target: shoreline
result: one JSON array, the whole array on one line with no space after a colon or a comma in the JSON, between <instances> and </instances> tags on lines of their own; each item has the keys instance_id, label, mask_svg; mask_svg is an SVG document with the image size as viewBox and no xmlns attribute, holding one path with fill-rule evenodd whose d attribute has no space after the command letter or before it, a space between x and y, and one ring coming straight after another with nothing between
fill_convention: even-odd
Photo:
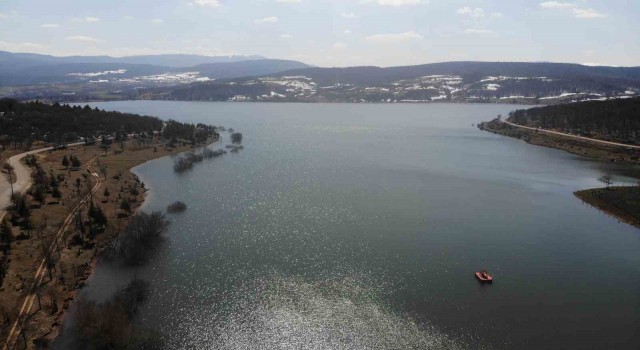
<instances>
[{"instance_id":1,"label":"shoreline","mask_svg":"<svg viewBox=\"0 0 640 350\"><path fill-rule=\"evenodd\" d=\"M76 299L80 291L95 272L99 255L106 247L108 242L119 234L121 230L140 209L147 199L150 189L143 187L135 168L148 162L170 156L175 156L216 144L222 140L222 134L194 147L186 144L171 148L165 147L163 142L136 149L131 143L127 143L128 148L123 152L111 152L107 155L95 146L74 146L64 150L38 153L38 156L44 167L59 170L59 159L62 155L77 154L85 158L81 171L75 171L72 175L79 175L87 171L97 176L102 180L97 182L93 195L83 194L83 204L78 206L82 210L90 200L103 208L111 224L118 226L97 236L92 248L78 250L67 244L69 235L74 234L71 226L59 226L54 222L63 220L67 223L76 210L67 210L69 203L75 203L74 196L63 196L62 204L40 213L53 222L49 225L62 232L53 242L50 249L58 249L60 272L55 268L55 283L47 282L48 287L58 290L56 298L50 302L55 304L55 311L45 312L47 302L39 302L47 297L38 297L38 304L34 305L38 292L34 291L35 285L31 286L28 275L33 275L33 265L28 263L39 251L35 238L31 237L25 241L18 241L9 256L11 262L0 292L0 296L13 307L7 310L6 320L12 321L8 328L3 327L3 349L11 348L21 341L22 319L27 320L26 327L30 330L25 341L27 348L33 348L37 342L50 345L64 327L64 321L72 304ZM116 207L120 200L115 198L117 188L130 186L132 182L140 191L131 204L132 208L130 214L122 216ZM103 179L92 169L87 157L93 160L97 159L110 170L109 175ZM59 282L57 275L65 276L64 267L72 267L74 284L69 286L65 281ZM103 190L108 188L115 194L100 201ZM26 167L29 171L29 181L34 168ZM44 272L38 277L40 270L36 274L36 279L43 278ZM117 180L113 180L114 175L118 176ZM27 279L21 277L27 273ZM28 312L24 313L25 305ZM59 211L64 208L64 213ZM170 168L166 171L174 171Z\"/></svg>"},{"instance_id":2,"label":"shoreline","mask_svg":"<svg viewBox=\"0 0 640 350\"><path fill-rule=\"evenodd\" d=\"M495 120L487 122L478 123L477 127L481 130L504 136L515 138L522 140L529 144L562 150L577 155L600 160L614 162L621 162L633 165L640 165L640 155L638 150L630 148L626 146L593 142L586 139L582 139L544 132L540 132L526 128L513 126L507 123Z\"/></svg>"},{"instance_id":3,"label":"shoreline","mask_svg":"<svg viewBox=\"0 0 640 350\"><path fill-rule=\"evenodd\" d=\"M636 204L640 196L640 186L615 186L617 187L587 189L574 192L574 195L583 202L609 215L614 217L620 221L640 229L640 204Z\"/></svg>"},{"instance_id":4,"label":"shoreline","mask_svg":"<svg viewBox=\"0 0 640 350\"><path fill-rule=\"evenodd\" d=\"M619 162L631 165L639 165L638 151L625 146L592 142L580 139L565 137L559 134L539 132L526 128L520 128L497 120L479 123L477 128L496 134L521 139L529 144L562 150L576 155L609 162ZM581 190L574 192L574 196L583 202L619 220L640 229L640 186L612 186L608 188L597 188Z\"/></svg>"},{"instance_id":5,"label":"shoreline","mask_svg":"<svg viewBox=\"0 0 640 350\"><path fill-rule=\"evenodd\" d=\"M141 210L147 200L147 196L152 190L143 179L134 169L138 167L153 161L157 161L166 157L173 157L202 148L208 147L221 141L222 137L219 135L216 139L203 145L193 148L163 155L158 157L148 159L127 169L126 170L146 186L143 188L138 205L133 211L129 218L133 216ZM64 308L62 313L59 317L58 325L52 335L51 341L54 341L59 335L61 330L64 329L64 321L68 315L68 312L80 291L91 279L94 275L98 266L98 257L100 253L97 251L89 266L84 281L84 286L77 288L73 291L74 296L68 306L69 307Z\"/></svg>"},{"instance_id":6,"label":"shoreline","mask_svg":"<svg viewBox=\"0 0 640 350\"><path fill-rule=\"evenodd\" d=\"M166 157L176 157L188 152L204 148L213 145L222 141L222 136L219 134L218 138L204 145L197 147L193 149L187 150L158 157L147 160L139 164L135 165L127 170L136 177L143 183L145 184L145 187L140 205L136 208L136 212L142 208L147 200L148 194L152 191L152 187L150 187L148 182L144 181L144 177L135 169L153 161L157 161Z\"/></svg>"},{"instance_id":7,"label":"shoreline","mask_svg":"<svg viewBox=\"0 0 640 350\"><path fill-rule=\"evenodd\" d=\"M520 102L504 101L443 101L439 100L433 101L407 101L389 102L369 101L361 102L339 101L271 101L267 100L263 101L230 101L226 100L222 101L198 100L185 100L163 99L142 98L138 99L120 99L98 100L84 100L80 102L49 100L47 101L56 102L62 104L77 105L81 105L89 103L102 103L125 102L150 101L159 102L178 102L219 103L242 104L254 104L258 103L275 104L337 104L360 105L365 105L369 104L376 105L418 105L441 104L451 104L506 105L531 106L544 106L548 104L540 104ZM553 104L559 104L560 102Z\"/></svg>"}]
</instances>

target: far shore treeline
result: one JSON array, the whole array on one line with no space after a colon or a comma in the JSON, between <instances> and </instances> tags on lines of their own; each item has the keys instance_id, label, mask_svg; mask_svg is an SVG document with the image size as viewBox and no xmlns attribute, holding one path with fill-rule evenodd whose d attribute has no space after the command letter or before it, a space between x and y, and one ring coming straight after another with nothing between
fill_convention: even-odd
<instances>
[{"instance_id":1,"label":"far shore treeline","mask_svg":"<svg viewBox=\"0 0 640 350\"><path fill-rule=\"evenodd\" d=\"M41 141L55 145L83 141L90 142L106 137L111 137L115 141L126 139L133 134L137 137L145 137L150 138L157 134L167 139L187 141L195 143L202 142L215 133L215 127L202 124L197 125L179 122L172 120L165 122L156 117L102 110L88 106L72 106L65 104L47 104L39 102L20 102L14 99L0 99L0 150L12 147L16 148L27 146L36 141Z\"/></svg>"},{"instance_id":2,"label":"far shore treeline","mask_svg":"<svg viewBox=\"0 0 640 350\"><path fill-rule=\"evenodd\" d=\"M630 98L626 99L615 99L604 101L592 101L557 105L518 110L509 113L509 120L517 124L548 129L555 129L583 136L615 141L632 144L640 144L640 98Z\"/></svg>"}]
</instances>

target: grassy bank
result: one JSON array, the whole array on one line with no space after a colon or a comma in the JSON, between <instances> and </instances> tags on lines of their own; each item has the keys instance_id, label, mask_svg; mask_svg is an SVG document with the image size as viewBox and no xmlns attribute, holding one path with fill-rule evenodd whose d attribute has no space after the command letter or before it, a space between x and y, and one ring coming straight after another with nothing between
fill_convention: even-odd
<instances>
[{"instance_id":1,"label":"grassy bank","mask_svg":"<svg viewBox=\"0 0 640 350\"><path fill-rule=\"evenodd\" d=\"M483 130L502 135L517 138L534 145L560 149L578 155L611 162L623 162L631 164L640 164L637 150L631 150L621 147L590 143L590 142L516 127L494 120L493 121L480 123L478 127ZM640 187L624 186L620 187L598 188L579 191L574 193L576 197L602 211L617 218L622 221L640 228Z\"/></svg>"},{"instance_id":2,"label":"grassy bank","mask_svg":"<svg viewBox=\"0 0 640 350\"><path fill-rule=\"evenodd\" d=\"M617 218L622 221L634 226L640 229L640 186L625 186L621 187L615 187L591 189L574 192L575 196L579 198L583 201Z\"/></svg>"},{"instance_id":3,"label":"grassy bank","mask_svg":"<svg viewBox=\"0 0 640 350\"><path fill-rule=\"evenodd\" d=\"M33 174L41 173L49 180L42 199L32 193L25 196L29 212L28 219L20 217L7 222L10 243L0 253L1 259L8 262L4 268L4 276L0 288L0 339L6 339L17 319L20 324L13 336L15 344L29 348L47 345L57 335L67 309L92 272L96 259L112 239L126 227L133 214L143 202L147 189L129 169L149 160L194 149L190 142L171 142L156 137L150 142L142 143L134 139L122 142L107 149L98 145L78 146L38 154L28 161ZM23 303L28 297L35 301L29 312L18 318ZM93 219L91 212L98 207L106 219L104 225ZM33 275L43 259L47 260L41 282ZM81 164L76 167L63 164L63 159L69 159L73 156ZM215 135L201 144L206 144L217 140ZM55 190L59 195L54 196L52 182L56 183ZM51 247L51 253L46 253L47 247ZM84 204L79 203L88 198Z\"/></svg>"},{"instance_id":4,"label":"grassy bank","mask_svg":"<svg viewBox=\"0 0 640 350\"><path fill-rule=\"evenodd\" d=\"M477 128L497 134L517 138L531 144L541 146L559 149L581 156L613 162L623 162L633 164L640 164L640 152L637 150L631 150L623 147L593 143L588 141L565 137L558 135L544 133L512 126L501 122L497 120L487 122L479 123Z\"/></svg>"}]
</instances>

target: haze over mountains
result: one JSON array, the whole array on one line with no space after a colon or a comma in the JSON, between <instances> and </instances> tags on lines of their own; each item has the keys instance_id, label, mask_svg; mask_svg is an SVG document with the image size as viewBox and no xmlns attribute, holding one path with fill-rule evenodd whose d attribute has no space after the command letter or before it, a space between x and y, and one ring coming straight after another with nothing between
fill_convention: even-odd
<instances>
[{"instance_id":1,"label":"haze over mountains","mask_svg":"<svg viewBox=\"0 0 640 350\"><path fill-rule=\"evenodd\" d=\"M266 59L265 57L257 55L243 56L244 55L228 56L209 56L189 54L175 54L145 55L118 57L104 56L57 56L27 53L15 53L4 51L0 51L0 63L4 64L9 63L15 63L23 65L42 65L55 64L78 63L113 63L136 64L144 64L171 67L188 67L208 63L216 63L235 62Z\"/></svg>"},{"instance_id":2,"label":"haze over mountains","mask_svg":"<svg viewBox=\"0 0 640 350\"><path fill-rule=\"evenodd\" d=\"M333 68L312 67L299 61L270 59L259 56L232 56L214 57L194 55L164 55L136 56L116 58L107 56L82 56L58 57L43 55L0 52L0 86L9 87L1 90L0 95L25 99L84 100L136 99L141 98L187 100L228 101L335 102L430 102L434 101L548 103L633 97L640 94L640 67L614 67L542 62L448 62L384 68L372 66Z\"/></svg>"},{"instance_id":3,"label":"haze over mountains","mask_svg":"<svg viewBox=\"0 0 640 350\"><path fill-rule=\"evenodd\" d=\"M123 79L172 73L199 72L201 77L213 79L269 74L291 69L309 67L298 61L274 60L255 55L249 56L212 56L173 54L119 57L101 56L77 56L59 57L46 55L0 51L0 86L25 85L55 83L79 83L101 80L105 78Z\"/></svg>"}]
</instances>

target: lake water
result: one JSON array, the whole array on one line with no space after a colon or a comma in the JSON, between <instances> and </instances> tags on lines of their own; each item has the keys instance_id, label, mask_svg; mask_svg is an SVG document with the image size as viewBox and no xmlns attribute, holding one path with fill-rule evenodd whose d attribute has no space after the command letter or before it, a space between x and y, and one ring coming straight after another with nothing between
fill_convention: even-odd
<instances>
[{"instance_id":1,"label":"lake water","mask_svg":"<svg viewBox=\"0 0 640 350\"><path fill-rule=\"evenodd\" d=\"M481 131L471 125L521 107L506 105L439 104L391 105L330 104L255 104L139 101L91 104L101 108L232 127L244 134L244 151L198 164L186 174L174 174L170 157L145 163L134 170L151 190L143 210L160 210L177 199L190 206L184 214L172 215L166 243L146 266L122 272L102 264L82 294L102 301L134 275L150 281L153 294L140 313L140 323L167 336L169 348L402 349L413 348L494 349L637 349L640 343L640 231L585 205L571 194L580 189L600 186L597 177L613 172L617 183L633 183L631 169L587 159ZM494 285L479 285L472 273L486 266L494 275ZM227 133L221 143L211 148L223 147L229 138Z\"/></svg>"}]
</instances>

